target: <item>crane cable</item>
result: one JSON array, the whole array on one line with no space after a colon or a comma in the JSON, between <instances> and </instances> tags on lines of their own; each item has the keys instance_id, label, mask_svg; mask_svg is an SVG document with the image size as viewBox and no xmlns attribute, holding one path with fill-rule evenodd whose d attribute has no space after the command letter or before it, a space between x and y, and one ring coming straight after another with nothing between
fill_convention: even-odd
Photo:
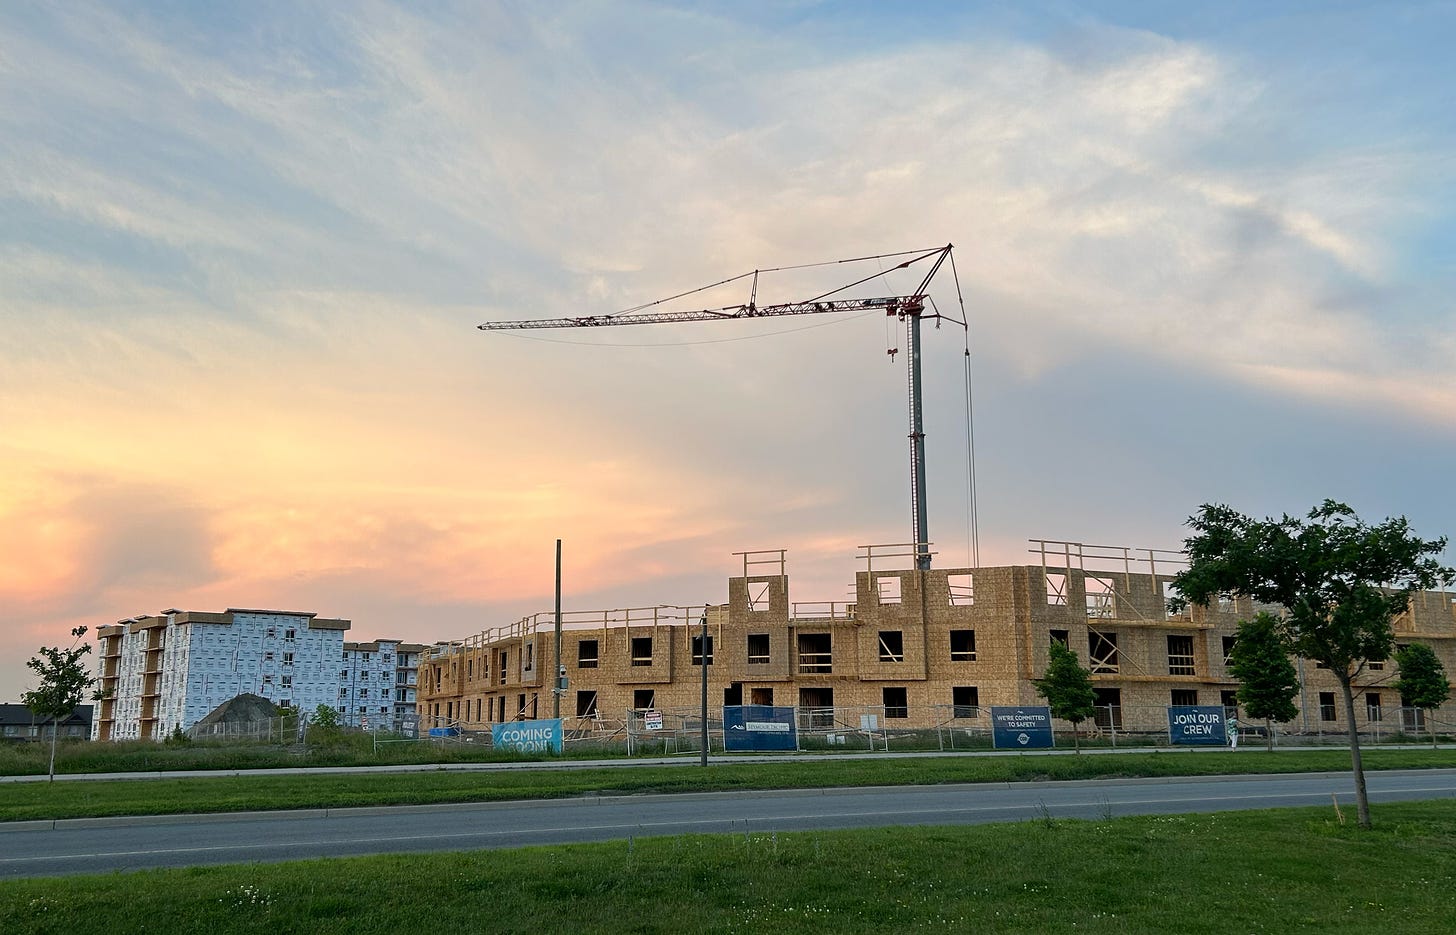
<instances>
[{"instance_id":1,"label":"crane cable","mask_svg":"<svg viewBox=\"0 0 1456 935\"><path fill-rule=\"evenodd\" d=\"M961 312L965 338L964 361L967 459L968 543L970 565L974 568L980 568L978 514L974 435L974 422L972 364L970 345L970 326L953 252L950 257L953 277Z\"/></svg>"}]
</instances>

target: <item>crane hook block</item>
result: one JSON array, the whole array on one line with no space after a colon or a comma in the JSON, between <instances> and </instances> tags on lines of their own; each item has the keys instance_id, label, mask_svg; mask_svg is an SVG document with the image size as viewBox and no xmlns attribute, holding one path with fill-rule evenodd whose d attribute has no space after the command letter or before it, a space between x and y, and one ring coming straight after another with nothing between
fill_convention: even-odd
<instances>
[{"instance_id":1,"label":"crane hook block","mask_svg":"<svg viewBox=\"0 0 1456 935\"><path fill-rule=\"evenodd\" d=\"M893 362L898 352L898 348L891 348L887 350L887 354L892 362Z\"/></svg>"}]
</instances>

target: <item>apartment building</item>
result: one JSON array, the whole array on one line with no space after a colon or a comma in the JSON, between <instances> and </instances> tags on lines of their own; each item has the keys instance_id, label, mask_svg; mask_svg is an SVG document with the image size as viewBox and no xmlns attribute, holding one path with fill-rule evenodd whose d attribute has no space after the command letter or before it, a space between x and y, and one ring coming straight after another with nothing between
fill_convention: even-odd
<instances>
[{"instance_id":1,"label":"apartment building","mask_svg":"<svg viewBox=\"0 0 1456 935\"><path fill-rule=\"evenodd\" d=\"M798 706L804 726L857 724L859 712L873 713L889 727L976 726L983 706L1039 704L1033 681L1046 670L1050 642L1063 642L1091 671L1099 706L1095 729L1165 731L1167 705L1234 705L1237 685L1226 665L1237 624L1262 608L1240 599L1171 615L1166 608L1173 576L1183 564L1180 553L1032 540L1033 565L915 570L909 550L868 546L856 578L854 603L791 601L785 551L741 553L743 573L728 579L728 602L706 607L655 607L564 614L561 659L569 684L559 703L570 730L625 719L630 711L697 708L705 648L712 706L746 704ZM436 646L422 665L420 713L427 723L482 728L501 721L552 716L554 655L553 616L542 613L465 640ZM1427 642L1448 667L1456 667L1456 605L1446 592L1423 592L1394 623L1398 642ZM1343 730L1344 719L1333 674L1301 662L1301 713L1292 730ZM1358 680L1360 728L1382 725L1399 706L1393 661L1372 660ZM706 648L699 633L703 617L709 622Z\"/></svg>"},{"instance_id":2,"label":"apartment building","mask_svg":"<svg viewBox=\"0 0 1456 935\"><path fill-rule=\"evenodd\" d=\"M104 693L91 729L93 740L160 739L179 727L185 730L222 703L242 693L254 693L281 706L307 710L337 701L344 635L351 621L319 617L313 613L233 608L220 613L168 609L159 614L132 617L98 628L98 686Z\"/></svg>"},{"instance_id":3,"label":"apartment building","mask_svg":"<svg viewBox=\"0 0 1456 935\"><path fill-rule=\"evenodd\" d=\"M333 703L343 724L354 727L398 730L415 717L419 661L427 646L393 639L382 639L369 642L344 642L338 685L338 697Z\"/></svg>"}]
</instances>

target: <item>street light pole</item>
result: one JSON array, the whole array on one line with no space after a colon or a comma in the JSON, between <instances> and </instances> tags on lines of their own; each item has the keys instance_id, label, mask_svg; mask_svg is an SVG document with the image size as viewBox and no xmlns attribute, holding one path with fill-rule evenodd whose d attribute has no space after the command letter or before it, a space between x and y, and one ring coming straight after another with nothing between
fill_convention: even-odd
<instances>
[{"instance_id":1,"label":"street light pole","mask_svg":"<svg viewBox=\"0 0 1456 935\"><path fill-rule=\"evenodd\" d=\"M701 744L700 765L706 767L708 763L708 748L709 740L708 717L708 665L709 661L708 644L707 609L705 605L701 619L700 634L701 688L701 710L700 714L701 734L700 738Z\"/></svg>"}]
</instances>

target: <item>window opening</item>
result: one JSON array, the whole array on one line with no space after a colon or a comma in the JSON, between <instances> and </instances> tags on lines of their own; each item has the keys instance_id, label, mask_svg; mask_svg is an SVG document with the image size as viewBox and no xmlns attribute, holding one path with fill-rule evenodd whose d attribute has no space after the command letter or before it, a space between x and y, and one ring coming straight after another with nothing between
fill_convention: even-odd
<instances>
[{"instance_id":1,"label":"window opening","mask_svg":"<svg viewBox=\"0 0 1456 935\"><path fill-rule=\"evenodd\" d=\"M598 668L599 658L599 645L596 639L584 639L578 641L578 658L577 663L579 669Z\"/></svg>"},{"instance_id":2,"label":"window opening","mask_svg":"<svg viewBox=\"0 0 1456 935\"><path fill-rule=\"evenodd\" d=\"M979 703L978 686L953 686L952 691L953 717L958 718L975 718L979 716Z\"/></svg>"},{"instance_id":3,"label":"window opening","mask_svg":"<svg viewBox=\"0 0 1456 935\"><path fill-rule=\"evenodd\" d=\"M1063 573L1056 573L1046 572L1045 576L1046 590L1046 603L1050 606L1065 606L1067 602L1067 576Z\"/></svg>"},{"instance_id":4,"label":"window opening","mask_svg":"<svg viewBox=\"0 0 1456 935\"><path fill-rule=\"evenodd\" d=\"M1117 674L1119 670L1119 657L1116 633L1089 630L1089 654L1092 674Z\"/></svg>"},{"instance_id":5,"label":"window opening","mask_svg":"<svg viewBox=\"0 0 1456 935\"><path fill-rule=\"evenodd\" d=\"M1193 689L1173 689L1170 693L1172 706L1196 706L1198 703L1198 691Z\"/></svg>"},{"instance_id":6,"label":"window opening","mask_svg":"<svg viewBox=\"0 0 1456 935\"><path fill-rule=\"evenodd\" d=\"M1167 656L1170 675L1195 675L1194 641L1192 635L1168 635L1167 640Z\"/></svg>"},{"instance_id":7,"label":"window opening","mask_svg":"<svg viewBox=\"0 0 1456 935\"><path fill-rule=\"evenodd\" d=\"M1174 612L1168 608L1168 601L1174 598L1182 598L1182 594L1171 580L1164 580L1161 586L1165 619L1180 619L1189 617L1187 609L1181 612Z\"/></svg>"},{"instance_id":8,"label":"window opening","mask_svg":"<svg viewBox=\"0 0 1456 935\"><path fill-rule=\"evenodd\" d=\"M876 578L876 591L879 605L892 605L901 603L901 576L880 576Z\"/></svg>"},{"instance_id":9,"label":"window opening","mask_svg":"<svg viewBox=\"0 0 1456 935\"><path fill-rule=\"evenodd\" d=\"M806 674L828 674L832 672L831 633L809 634L800 633L798 637L799 671Z\"/></svg>"},{"instance_id":10,"label":"window opening","mask_svg":"<svg viewBox=\"0 0 1456 935\"><path fill-rule=\"evenodd\" d=\"M899 663L904 661L903 636L902 631L879 631L878 635L879 647L879 661L884 662Z\"/></svg>"},{"instance_id":11,"label":"window opening","mask_svg":"<svg viewBox=\"0 0 1456 935\"><path fill-rule=\"evenodd\" d=\"M593 718L597 716L597 691L578 690L577 695L576 716L580 718Z\"/></svg>"},{"instance_id":12,"label":"window opening","mask_svg":"<svg viewBox=\"0 0 1456 935\"><path fill-rule=\"evenodd\" d=\"M762 581L747 581L748 608L750 612L764 612L770 609L770 597L771 581L766 580Z\"/></svg>"},{"instance_id":13,"label":"window opening","mask_svg":"<svg viewBox=\"0 0 1456 935\"><path fill-rule=\"evenodd\" d=\"M1222 647L1223 663L1226 667L1232 664L1231 658L1237 638L1232 636L1224 636L1222 639Z\"/></svg>"},{"instance_id":14,"label":"window opening","mask_svg":"<svg viewBox=\"0 0 1456 935\"><path fill-rule=\"evenodd\" d=\"M692 637L691 642L691 664L697 666L703 665L703 636L699 634ZM707 657L707 665L711 666L713 662L713 638L710 634L706 637Z\"/></svg>"},{"instance_id":15,"label":"window opening","mask_svg":"<svg viewBox=\"0 0 1456 935\"><path fill-rule=\"evenodd\" d=\"M1123 727L1122 717L1121 694L1120 688L1110 687L1094 687L1094 709L1093 720L1095 725L1101 729L1119 729Z\"/></svg>"},{"instance_id":16,"label":"window opening","mask_svg":"<svg viewBox=\"0 0 1456 935\"><path fill-rule=\"evenodd\" d=\"M1084 579L1086 612L1089 618L1110 619L1115 617L1115 594L1112 578L1088 574Z\"/></svg>"},{"instance_id":17,"label":"window opening","mask_svg":"<svg viewBox=\"0 0 1456 935\"><path fill-rule=\"evenodd\" d=\"M748 634L747 639L747 664L766 664L770 662L770 634Z\"/></svg>"},{"instance_id":18,"label":"window opening","mask_svg":"<svg viewBox=\"0 0 1456 935\"><path fill-rule=\"evenodd\" d=\"M633 708L637 711L644 711L654 708L655 696L655 689L636 689L633 693Z\"/></svg>"},{"instance_id":19,"label":"window opening","mask_svg":"<svg viewBox=\"0 0 1456 935\"><path fill-rule=\"evenodd\" d=\"M958 629L950 631L950 657L952 661L976 661L976 648L975 631L971 629Z\"/></svg>"},{"instance_id":20,"label":"window opening","mask_svg":"<svg viewBox=\"0 0 1456 935\"><path fill-rule=\"evenodd\" d=\"M1049 631L1049 641L1052 643L1059 643L1065 647L1070 648L1069 631L1064 629L1053 629Z\"/></svg>"},{"instance_id":21,"label":"window opening","mask_svg":"<svg viewBox=\"0 0 1456 935\"><path fill-rule=\"evenodd\" d=\"M949 601L950 606L974 606L974 584L973 575L969 573L947 575L947 581Z\"/></svg>"},{"instance_id":22,"label":"window opening","mask_svg":"<svg viewBox=\"0 0 1456 935\"><path fill-rule=\"evenodd\" d=\"M630 644L631 656L630 664L635 667L652 665L652 636L633 637Z\"/></svg>"},{"instance_id":23,"label":"window opening","mask_svg":"<svg viewBox=\"0 0 1456 935\"><path fill-rule=\"evenodd\" d=\"M1380 694L1375 692L1370 692L1366 694L1367 719L1372 722L1378 722L1383 720L1382 700Z\"/></svg>"},{"instance_id":24,"label":"window opening","mask_svg":"<svg viewBox=\"0 0 1456 935\"><path fill-rule=\"evenodd\" d=\"M1335 696L1333 692L1319 692L1319 699L1320 717L1322 721L1333 721L1337 720L1335 700Z\"/></svg>"},{"instance_id":25,"label":"window opening","mask_svg":"<svg viewBox=\"0 0 1456 935\"><path fill-rule=\"evenodd\" d=\"M907 689L903 687L883 687L882 692L882 699L886 719L903 719L908 718L908 710Z\"/></svg>"}]
</instances>

